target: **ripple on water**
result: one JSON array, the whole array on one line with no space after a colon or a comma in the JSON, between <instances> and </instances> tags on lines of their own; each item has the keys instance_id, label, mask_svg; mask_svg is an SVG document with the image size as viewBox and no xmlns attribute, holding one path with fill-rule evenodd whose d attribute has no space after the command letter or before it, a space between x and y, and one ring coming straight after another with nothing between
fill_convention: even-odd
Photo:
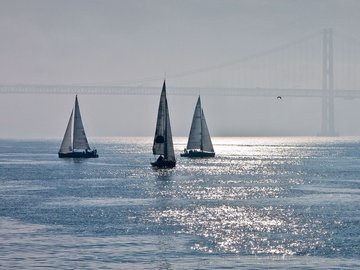
<instances>
[{"instance_id":1,"label":"ripple on water","mask_svg":"<svg viewBox=\"0 0 360 270\"><path fill-rule=\"evenodd\" d=\"M154 211L151 216L155 223L180 224L181 228L177 233L196 234L204 240L193 244L192 248L199 251L212 253L217 252L249 254L283 255L306 254L312 254L313 251L325 244L323 236L326 232L322 224L321 220L311 220L305 222L295 214L293 208L267 207L259 208L244 206L234 206L224 205L212 207L194 205L190 208L171 208L161 211Z\"/></svg>"}]
</instances>

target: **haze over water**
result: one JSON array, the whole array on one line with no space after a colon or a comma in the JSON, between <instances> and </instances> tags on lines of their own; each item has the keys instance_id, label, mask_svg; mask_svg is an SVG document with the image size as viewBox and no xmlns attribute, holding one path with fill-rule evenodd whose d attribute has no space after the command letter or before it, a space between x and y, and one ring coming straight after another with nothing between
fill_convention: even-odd
<instances>
[{"instance_id":1,"label":"haze over water","mask_svg":"<svg viewBox=\"0 0 360 270\"><path fill-rule=\"evenodd\" d=\"M196 93L201 92L204 109L212 136L315 136L321 129L322 100L318 97L292 98L282 94L276 93L270 97L243 97L223 96L220 89L217 96L211 96L205 88L233 89L244 88L287 89L295 91L302 89L323 89L323 28L332 28L334 36L334 90L360 90L360 55L358 30L360 22L360 2L356 0L282 0L274 1L252 0L209 0L205 1L131 0L106 0L49 1L39 0L0 0L0 33L3 41L0 48L0 93L5 85L26 86L68 86L75 95L21 95L9 93L0 97L0 138L45 137L62 137L78 86L97 86L97 93L107 92L105 86L151 86L161 88L164 76L170 93L174 87L187 87ZM158 96L126 96L80 95L79 99L87 134L91 136L153 136L158 100ZM336 97L335 102L335 130L343 135L360 135L358 99L345 99ZM169 96L169 106L174 136L188 136L196 96ZM276 99L277 95L283 95L282 102Z\"/></svg>"},{"instance_id":2,"label":"haze over water","mask_svg":"<svg viewBox=\"0 0 360 270\"><path fill-rule=\"evenodd\" d=\"M359 211L360 191L360 137L323 138L307 137L275 137L249 138L213 138L216 155L213 159L192 159L180 158L179 154L185 146L186 138L174 138L178 166L170 170L155 170L150 167L152 138L107 138L89 139L91 145L99 150L100 158L83 160L58 160L57 153L60 142L56 140L0 140L0 269L7 269L189 269L273 269L286 268L309 269L355 269L360 267Z\"/></svg>"}]
</instances>

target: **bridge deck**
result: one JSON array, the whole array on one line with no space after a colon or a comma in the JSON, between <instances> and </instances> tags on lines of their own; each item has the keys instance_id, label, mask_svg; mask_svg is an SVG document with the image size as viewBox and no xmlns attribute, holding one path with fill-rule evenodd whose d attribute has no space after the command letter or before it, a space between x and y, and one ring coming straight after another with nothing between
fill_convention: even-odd
<instances>
[{"instance_id":1,"label":"bridge deck","mask_svg":"<svg viewBox=\"0 0 360 270\"><path fill-rule=\"evenodd\" d=\"M148 86L150 87L142 86L73 86L36 85L4 85L0 87L0 94L80 94L103 95L159 95L161 89L158 87ZM197 95L200 91L203 95L224 96L253 96L272 97L276 96L297 97L314 97L321 98L323 94L323 89L289 89L267 88L225 88L185 87L170 87L168 89L168 95ZM347 98L351 99L356 98L360 98L360 90L342 90L336 89L334 92L334 97L339 98Z\"/></svg>"}]
</instances>

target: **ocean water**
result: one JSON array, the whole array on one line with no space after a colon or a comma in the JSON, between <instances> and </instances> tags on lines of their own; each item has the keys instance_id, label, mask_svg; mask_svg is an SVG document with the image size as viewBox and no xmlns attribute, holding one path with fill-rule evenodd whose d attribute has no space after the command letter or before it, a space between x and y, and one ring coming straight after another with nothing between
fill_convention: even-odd
<instances>
[{"instance_id":1,"label":"ocean water","mask_svg":"<svg viewBox=\"0 0 360 270\"><path fill-rule=\"evenodd\" d=\"M177 155L177 167L169 170L155 170L150 167L152 138L104 138L90 139L91 144L97 148L100 155L99 159L58 159L57 154L60 140L0 140L0 269L289 269L360 269L360 138L354 137L324 138L308 137L274 138L213 138L217 157L210 159L186 159L179 156L186 143L186 138L174 138Z\"/></svg>"}]
</instances>

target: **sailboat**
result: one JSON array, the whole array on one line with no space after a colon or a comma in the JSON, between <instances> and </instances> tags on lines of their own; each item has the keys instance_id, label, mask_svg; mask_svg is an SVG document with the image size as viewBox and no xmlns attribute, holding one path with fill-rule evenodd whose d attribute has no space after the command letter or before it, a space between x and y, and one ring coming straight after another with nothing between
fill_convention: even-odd
<instances>
[{"instance_id":1,"label":"sailboat","mask_svg":"<svg viewBox=\"0 0 360 270\"><path fill-rule=\"evenodd\" d=\"M184 150L184 153L181 154L182 157L214 157L215 154L210 135L206 122L203 110L201 106L201 100L199 96L196 104L189 136L187 146Z\"/></svg>"},{"instance_id":2,"label":"sailboat","mask_svg":"<svg viewBox=\"0 0 360 270\"><path fill-rule=\"evenodd\" d=\"M164 80L161 94L158 111L156 127L154 139L153 146L152 150L154 155L160 155L155 162L151 162L151 166L163 168L168 168L175 167L176 162L173 144L172 137L168 107L166 95L166 85Z\"/></svg>"},{"instance_id":3,"label":"sailboat","mask_svg":"<svg viewBox=\"0 0 360 270\"><path fill-rule=\"evenodd\" d=\"M71 113L69 120L61 146L58 153L59 158L98 158L97 149L91 150L85 132L81 117L79 105L77 96L76 94L75 101L75 106ZM73 127L73 132L71 131Z\"/></svg>"}]
</instances>

